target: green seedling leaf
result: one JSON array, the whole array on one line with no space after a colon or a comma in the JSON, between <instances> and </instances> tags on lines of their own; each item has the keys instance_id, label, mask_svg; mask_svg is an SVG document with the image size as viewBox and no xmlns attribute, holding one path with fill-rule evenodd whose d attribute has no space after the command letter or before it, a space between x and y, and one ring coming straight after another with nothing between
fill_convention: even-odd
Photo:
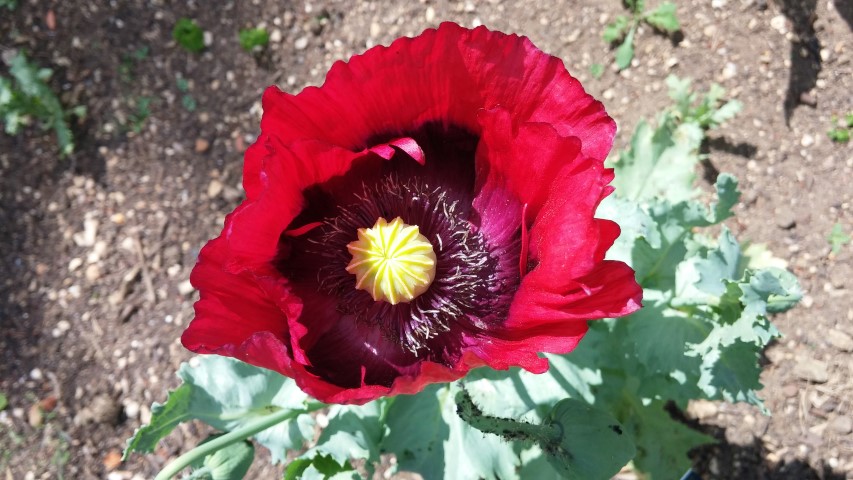
<instances>
[{"instance_id":1,"label":"green seedling leaf","mask_svg":"<svg viewBox=\"0 0 853 480\"><path fill-rule=\"evenodd\" d=\"M243 441L232 444L205 457L197 463L192 465L194 471L185 479L210 480L242 480L248 471L254 459L254 447L251 442ZM200 446L222 435L218 434L209 437L200 444Z\"/></svg>"},{"instance_id":2,"label":"green seedling leaf","mask_svg":"<svg viewBox=\"0 0 853 480\"><path fill-rule=\"evenodd\" d=\"M827 237L830 244L832 253L837 255L843 247L851 242L851 236L844 231L844 226L840 223L835 223L832 228L828 237Z\"/></svg>"},{"instance_id":3,"label":"green seedling leaf","mask_svg":"<svg viewBox=\"0 0 853 480\"><path fill-rule=\"evenodd\" d=\"M573 399L564 399L555 404L545 421L544 425L557 427L560 434L559 443L543 448L550 464L568 480L584 480L609 479L634 457L636 450L630 436L624 432L622 425L609 413L591 406L585 402Z\"/></svg>"},{"instance_id":4,"label":"green seedling leaf","mask_svg":"<svg viewBox=\"0 0 853 480\"><path fill-rule=\"evenodd\" d=\"M617 49L615 56L616 63L620 70L629 67L634 55L633 41L636 29L636 26L632 26L621 45Z\"/></svg>"},{"instance_id":5,"label":"green seedling leaf","mask_svg":"<svg viewBox=\"0 0 853 480\"><path fill-rule=\"evenodd\" d=\"M68 112L64 111L59 99L46 83L52 75L51 69L40 69L30 63L23 53L19 52L9 61L9 70L15 82L0 76L0 116L3 120L6 133L13 135L19 132L21 126L28 125L32 119L37 120L43 129L54 129L61 156L66 156L72 153L74 148L73 136L67 120L78 109L73 109Z\"/></svg>"},{"instance_id":6,"label":"green seedling leaf","mask_svg":"<svg viewBox=\"0 0 853 480\"><path fill-rule=\"evenodd\" d=\"M828 137L834 142L839 143L847 143L850 139L850 130L847 128L842 128L841 127L832 129L827 132Z\"/></svg>"},{"instance_id":7,"label":"green seedling leaf","mask_svg":"<svg viewBox=\"0 0 853 480\"><path fill-rule=\"evenodd\" d=\"M241 29L238 36L240 45L245 51L250 52L263 49L269 44L269 35L265 28L253 28L251 29Z\"/></svg>"},{"instance_id":8,"label":"green seedling leaf","mask_svg":"<svg viewBox=\"0 0 853 480\"><path fill-rule=\"evenodd\" d=\"M603 32L603 39L608 43L612 43L624 37L629 28L630 24L629 18L623 15L620 15L612 22L606 25Z\"/></svg>"},{"instance_id":9,"label":"green seedling leaf","mask_svg":"<svg viewBox=\"0 0 853 480\"><path fill-rule=\"evenodd\" d=\"M300 448L305 441L313 436L313 419L306 413L318 407L309 404L309 397L289 378L268 370L252 366L230 358L210 355L197 358L197 364L183 363L177 375L185 382L170 394L166 404L152 406L152 419L150 424L138 429L129 441L124 453L125 460L132 452L150 453L159 440L166 436L178 423L198 419L220 430L231 431L263 416L285 409L291 410L293 417L257 434L254 438L262 445L270 450L274 462L284 461L286 450Z\"/></svg>"},{"instance_id":10,"label":"green seedling leaf","mask_svg":"<svg viewBox=\"0 0 853 480\"><path fill-rule=\"evenodd\" d=\"M680 29L680 25L676 15L676 4L669 2L664 2L652 11L646 13L643 18L644 20L655 28L670 33L676 32Z\"/></svg>"},{"instance_id":11,"label":"green seedling leaf","mask_svg":"<svg viewBox=\"0 0 853 480\"><path fill-rule=\"evenodd\" d=\"M603 75L604 71L604 67L602 64L598 63L593 63L595 64L590 65L589 70L590 73L593 77L594 78L598 79L599 78Z\"/></svg>"},{"instance_id":12,"label":"green seedling leaf","mask_svg":"<svg viewBox=\"0 0 853 480\"><path fill-rule=\"evenodd\" d=\"M201 52L205 48L204 43L204 35L203 31L194 20L187 18L181 18L176 23L172 33L173 39L181 46L185 49L193 53Z\"/></svg>"},{"instance_id":13,"label":"green seedling leaf","mask_svg":"<svg viewBox=\"0 0 853 480\"><path fill-rule=\"evenodd\" d=\"M8 400L6 396L2 393L0 393L0 411L4 410L8 405Z\"/></svg>"},{"instance_id":14,"label":"green seedling leaf","mask_svg":"<svg viewBox=\"0 0 853 480\"><path fill-rule=\"evenodd\" d=\"M635 14L639 14L643 12L645 8L645 0L625 0L625 5Z\"/></svg>"},{"instance_id":15,"label":"green seedling leaf","mask_svg":"<svg viewBox=\"0 0 853 480\"><path fill-rule=\"evenodd\" d=\"M176 80L176 85L179 91L183 93L185 93L189 91L189 81L182 77L177 77Z\"/></svg>"},{"instance_id":16,"label":"green seedling leaf","mask_svg":"<svg viewBox=\"0 0 853 480\"><path fill-rule=\"evenodd\" d=\"M187 94L188 95L183 95L181 99L182 105L187 111L192 112L196 110L197 104L196 100L192 96Z\"/></svg>"}]
</instances>

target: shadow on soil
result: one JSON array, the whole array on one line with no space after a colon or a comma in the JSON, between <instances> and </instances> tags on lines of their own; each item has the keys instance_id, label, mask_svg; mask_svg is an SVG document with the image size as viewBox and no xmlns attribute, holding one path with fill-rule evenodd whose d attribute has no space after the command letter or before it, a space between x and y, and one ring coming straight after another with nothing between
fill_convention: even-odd
<instances>
[{"instance_id":1,"label":"shadow on soil","mask_svg":"<svg viewBox=\"0 0 853 480\"><path fill-rule=\"evenodd\" d=\"M790 50L790 60L791 64L787 91L784 106L785 119L787 125L795 109L800 105L804 104L814 107L816 102L810 97L809 92L815 88L818 75L823 67L820 55L821 45L816 34L814 23L817 18L816 9L818 0L779 0L778 2L783 14L792 24L793 37ZM839 0L835 3L843 8L846 1Z\"/></svg>"},{"instance_id":2,"label":"shadow on soil","mask_svg":"<svg viewBox=\"0 0 853 480\"><path fill-rule=\"evenodd\" d=\"M853 1L849 0L835 0L834 2L835 8L839 14L847 23L851 30L853 30Z\"/></svg>"},{"instance_id":3,"label":"shadow on soil","mask_svg":"<svg viewBox=\"0 0 853 480\"><path fill-rule=\"evenodd\" d=\"M691 457L694 461L694 470L700 473L701 480L743 479L766 480L845 480L845 475L834 471L827 465L823 465L819 470L800 460L787 461L771 464L766 461L768 450L758 438L750 445L737 445L725 442L725 430L715 427L701 426L703 431L717 439L719 443L698 448L691 452Z\"/></svg>"}]
</instances>

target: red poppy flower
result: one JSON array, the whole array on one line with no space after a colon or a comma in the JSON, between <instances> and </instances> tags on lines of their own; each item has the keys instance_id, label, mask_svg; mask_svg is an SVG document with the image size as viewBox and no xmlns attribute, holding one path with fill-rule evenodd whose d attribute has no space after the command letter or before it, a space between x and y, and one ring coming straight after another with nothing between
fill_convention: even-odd
<instances>
[{"instance_id":1,"label":"red poppy flower","mask_svg":"<svg viewBox=\"0 0 853 480\"><path fill-rule=\"evenodd\" d=\"M415 38L404 38L333 65L323 86L291 95L271 86L264 95L260 138L246 152L243 184L248 198L226 218L223 233L204 247L190 279L200 291L195 318L181 337L184 345L193 352L225 355L293 377L302 389L324 402L361 404L381 396L419 392L426 384L456 380L475 367L486 365L501 370L517 365L537 374L546 371L549 363L538 352L568 353L587 332L587 320L626 315L638 309L642 293L629 266L603 257L620 232L616 223L593 218L598 203L611 191L612 172L602 166L615 133L615 123L556 58L542 53L526 38L446 23Z\"/></svg>"}]
</instances>

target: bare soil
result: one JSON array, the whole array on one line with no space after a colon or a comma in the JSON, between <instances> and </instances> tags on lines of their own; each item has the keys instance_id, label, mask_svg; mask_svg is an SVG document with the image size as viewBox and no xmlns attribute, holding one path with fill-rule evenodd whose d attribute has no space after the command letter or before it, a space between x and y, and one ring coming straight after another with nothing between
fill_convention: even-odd
<instances>
[{"instance_id":1,"label":"bare soil","mask_svg":"<svg viewBox=\"0 0 853 480\"><path fill-rule=\"evenodd\" d=\"M696 470L706 479L853 479L853 301L853 245L831 255L827 236L835 223L853 229L850 180L853 173L853 144L833 144L826 135L832 117L853 112L853 2L847 0L678 0L682 32L668 38L644 26L637 34L635 64L620 73L613 66L613 50L600 39L604 23L625 11L618 0L515 2L507 0L448 2L335 1L167 2L160 0L67 1L20 0L16 11L0 10L0 53L23 48L34 62L55 71L51 84L67 106L86 105L87 120L74 125L79 147L69 159L58 159L52 134L32 129L14 138L0 134L0 389L11 405L0 413L0 472L8 479L74 478L145 479L200 438L194 426L181 426L154 454L119 463L118 455L134 429L150 417L149 405L178 384L173 371L189 356L177 339L191 317L195 294L186 282L200 247L219 232L224 216L241 201L241 156L258 132L261 91L272 83L292 92L321 81L332 62L447 20L528 35L538 47L561 58L592 94L603 100L620 127L617 148L624 147L636 123L668 105L664 80L669 73L693 78L701 88L717 81L745 105L744 111L708 141L703 186L721 170L739 176L744 194L731 225L739 239L765 243L795 271L807 293L800 307L773 319L785 336L766 351L762 394L774 415L770 418L745 405L697 401L686 413L686 421L718 438L720 443L694 451ZM172 26L181 17L193 18L207 31L208 48L200 56L183 50L171 39ZM273 35L268 49L255 55L242 51L237 40L238 29L264 25ZM271 478L279 469L258 465L250 478ZM607 67L600 78L592 78L589 68L597 62Z\"/></svg>"}]
</instances>

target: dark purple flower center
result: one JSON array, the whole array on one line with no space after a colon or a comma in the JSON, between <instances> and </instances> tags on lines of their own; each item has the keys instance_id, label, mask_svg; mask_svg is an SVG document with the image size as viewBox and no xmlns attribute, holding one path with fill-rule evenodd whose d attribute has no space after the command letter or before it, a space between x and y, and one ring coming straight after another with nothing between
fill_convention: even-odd
<instances>
[{"instance_id":1,"label":"dark purple flower center","mask_svg":"<svg viewBox=\"0 0 853 480\"><path fill-rule=\"evenodd\" d=\"M365 187L358 203L341 207L338 216L327 219L316 237L310 239L305 253L321 260L317 273L319 285L323 292L338 298L337 308L340 313L355 316L361 321L378 326L388 336L416 355L427 346L429 340L456 327L468 330L480 330L492 327L504 318L515 283L508 278L495 275L499 259L492 255L483 237L472 229L464 214L466 209L439 187L432 186L418 179L400 180L393 175L372 187ZM395 305L382 301L376 301L366 292L355 287L355 276L345 270L351 258L346 246L355 239L358 228L371 227L379 217L390 218L401 217L406 224L418 226L422 235L432 243L436 257L436 277L427 291L409 302Z\"/></svg>"},{"instance_id":2,"label":"dark purple flower center","mask_svg":"<svg viewBox=\"0 0 853 480\"><path fill-rule=\"evenodd\" d=\"M317 331L312 322L321 321L320 331L306 348L313 370L340 385L378 384L387 386L403 371L426 359L452 367L457 364L467 338L498 330L507 316L512 297L520 281L518 264L521 251L521 225L509 244L491 245L482 233L478 213L471 207L475 196L474 159L478 138L467 131L435 125L426 125L412 136L423 150L427 159L426 165L419 165L402 152L390 160L368 158L353 166L347 174L306 190L304 211L291 223L287 232L281 238L277 267L312 311L302 321ZM382 300L376 301L367 291L356 288L356 276L345 269L353 258L346 246L358 238L358 229L374 227L379 217L389 220L400 217L405 224L415 226L432 245L436 257L435 276L428 289L407 303L392 304ZM364 339L342 337L344 330L331 326L337 322L354 322L360 328L376 331L393 345L399 346L392 358L374 362L363 377L358 363L342 366L343 349L359 350ZM347 326L347 335L356 333Z\"/></svg>"}]
</instances>

